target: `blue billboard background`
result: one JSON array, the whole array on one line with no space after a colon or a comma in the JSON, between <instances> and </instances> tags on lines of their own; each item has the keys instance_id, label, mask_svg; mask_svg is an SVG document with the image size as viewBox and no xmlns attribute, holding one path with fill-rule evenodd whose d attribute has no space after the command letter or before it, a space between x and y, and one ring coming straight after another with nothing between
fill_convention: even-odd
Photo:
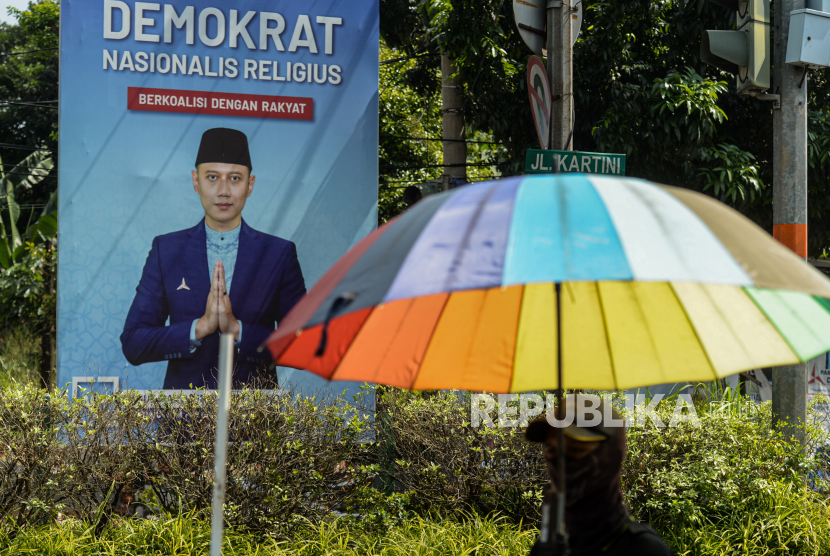
<instances>
[{"instance_id":1,"label":"blue billboard background","mask_svg":"<svg viewBox=\"0 0 830 556\"><path fill-rule=\"evenodd\" d=\"M236 128L248 135L256 184L241 216L254 228L295 242L307 289L348 249L377 226L378 0L247 1L221 7L216 1L172 3L177 15L194 6L194 24L206 8L219 9L227 22L222 43L207 47L197 25L191 45L186 28L172 28L171 42L165 42L164 5L137 15L135 3L94 0L64 0L61 4L61 60L59 176L58 384L62 386L78 376L118 376L122 387L141 389L161 388L167 362L131 367L123 355L119 338L154 236L193 227L204 215L190 177L202 133L212 127ZM127 110L128 87L205 91L313 98L314 115L311 121ZM195 57L210 57L215 71L218 58L236 58L241 66L235 78L141 70L135 59L138 52ZM261 80L243 72L244 60L277 62L282 75L289 63L338 65L341 70L338 83ZM281 52L270 35L264 45L259 41L261 12L280 15L285 23ZM326 384L309 373L280 368L280 380L317 388ZM239 20L249 11L257 12L246 29L255 49L236 31L236 46L231 46L231 16ZM125 30L120 4L130 8L129 35L120 39L104 39L106 9L111 10L110 31ZM131 63L116 71L104 58L114 52L131 51ZM221 34L216 16L205 18L204 37L217 39ZM295 34L304 14L313 30L317 48L310 47L307 27ZM341 19L338 25L318 23L317 17ZM272 14L268 29L279 26Z\"/></svg>"}]
</instances>

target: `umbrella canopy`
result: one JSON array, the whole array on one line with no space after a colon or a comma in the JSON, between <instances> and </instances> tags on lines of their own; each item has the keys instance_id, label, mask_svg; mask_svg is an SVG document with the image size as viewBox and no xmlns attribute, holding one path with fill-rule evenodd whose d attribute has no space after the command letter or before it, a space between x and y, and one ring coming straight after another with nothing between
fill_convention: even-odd
<instances>
[{"instance_id":1,"label":"umbrella canopy","mask_svg":"<svg viewBox=\"0 0 830 556\"><path fill-rule=\"evenodd\" d=\"M702 194L632 179L570 175L513 178L477 184L426 198L364 239L339 260L285 318L266 344L277 364L309 370L326 379L371 382L418 390L444 389L507 392L557 389L560 359L563 387L614 390L667 382L715 380L744 370L803 362L830 348L830 280L738 212Z\"/></svg>"}]
</instances>

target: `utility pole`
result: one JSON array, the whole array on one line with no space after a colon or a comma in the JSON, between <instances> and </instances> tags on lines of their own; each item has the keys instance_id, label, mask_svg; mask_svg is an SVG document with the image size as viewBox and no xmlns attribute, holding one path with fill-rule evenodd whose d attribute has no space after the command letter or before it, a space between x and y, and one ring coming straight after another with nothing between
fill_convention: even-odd
<instances>
[{"instance_id":1,"label":"utility pole","mask_svg":"<svg viewBox=\"0 0 830 556\"><path fill-rule=\"evenodd\" d=\"M572 0L547 0L547 72L549 77L552 102L550 150L573 150L573 84L572 80L573 26L572 20L575 16L572 6Z\"/></svg>"},{"instance_id":2,"label":"utility pole","mask_svg":"<svg viewBox=\"0 0 830 556\"><path fill-rule=\"evenodd\" d=\"M457 72L457 68L446 55L442 55L441 60L442 82L442 104L443 144L443 164L452 166L445 166L442 178L443 190L449 190L452 178L456 178L466 181L466 156L465 125L463 111L464 101L458 79L449 77Z\"/></svg>"},{"instance_id":3,"label":"utility pole","mask_svg":"<svg viewBox=\"0 0 830 556\"><path fill-rule=\"evenodd\" d=\"M774 147L773 152L773 236L806 260L807 254L807 90L806 69L785 63L790 22L790 12L806 8L807 0L776 0L774 4L773 67L773 93L780 95L780 108L773 110ZM774 423L783 427L786 434L792 434L803 441L803 434L793 427L799 423L806 423L807 377L807 363L773 368L773 395L772 406Z\"/></svg>"}]
</instances>

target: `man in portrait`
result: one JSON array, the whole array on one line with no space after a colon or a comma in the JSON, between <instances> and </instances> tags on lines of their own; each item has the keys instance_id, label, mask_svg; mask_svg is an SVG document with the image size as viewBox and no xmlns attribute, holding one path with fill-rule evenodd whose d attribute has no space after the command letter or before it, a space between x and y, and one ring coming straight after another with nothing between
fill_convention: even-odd
<instances>
[{"instance_id":1,"label":"man in portrait","mask_svg":"<svg viewBox=\"0 0 830 556\"><path fill-rule=\"evenodd\" d=\"M237 351L233 380L235 388L256 380L274 381L276 377L264 373L271 361L267 351L259 352L259 348L283 318L306 291L294 243L253 229L242 218L242 211L256 184L246 134L234 129L216 128L204 131L192 175L193 189L200 198L205 216L195 227L155 237L121 335L122 350L127 360L136 366L151 362L168 361L163 389L217 388L219 334L233 334Z\"/></svg>"}]
</instances>

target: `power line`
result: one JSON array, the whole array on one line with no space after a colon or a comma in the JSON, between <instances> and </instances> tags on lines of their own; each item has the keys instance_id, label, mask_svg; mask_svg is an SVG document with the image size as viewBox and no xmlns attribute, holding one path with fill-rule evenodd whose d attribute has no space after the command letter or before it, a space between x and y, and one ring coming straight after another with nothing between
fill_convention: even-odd
<instances>
[{"instance_id":1,"label":"power line","mask_svg":"<svg viewBox=\"0 0 830 556\"><path fill-rule=\"evenodd\" d=\"M412 180L396 180L386 181L382 183L378 185L383 185L391 183L420 183L426 181L430 181L429 179L423 178L422 179ZM433 180L438 180L438 178L433 178Z\"/></svg>"},{"instance_id":2,"label":"power line","mask_svg":"<svg viewBox=\"0 0 830 556\"><path fill-rule=\"evenodd\" d=\"M14 56L33 53L41 52L58 50L60 48L56 47L54 48L50 48L34 50L26 51L11 53L2 53L2 56Z\"/></svg>"},{"instance_id":3,"label":"power line","mask_svg":"<svg viewBox=\"0 0 830 556\"><path fill-rule=\"evenodd\" d=\"M382 138L393 138L402 139L423 141L444 142L460 142L480 144L496 144L501 145L501 142L491 141L457 140L451 139L427 138L423 138L410 136L397 136L385 134L378 135Z\"/></svg>"},{"instance_id":4,"label":"power line","mask_svg":"<svg viewBox=\"0 0 830 556\"><path fill-rule=\"evenodd\" d=\"M45 205L47 204L20 204L17 206L21 209L41 209L47 206ZM9 210L8 207L0 207L0 210Z\"/></svg>"},{"instance_id":5,"label":"power line","mask_svg":"<svg viewBox=\"0 0 830 556\"><path fill-rule=\"evenodd\" d=\"M391 186L386 184L395 183L423 183L430 180L402 180L398 181L390 181L383 183L379 184L379 189L386 190L405 189L410 186ZM468 179L466 183L472 183L491 180L496 179L502 177L500 176L491 175L491 176L479 179ZM463 186L465 184L459 184Z\"/></svg>"},{"instance_id":6,"label":"power line","mask_svg":"<svg viewBox=\"0 0 830 556\"><path fill-rule=\"evenodd\" d=\"M379 165L379 168L386 169L394 171L399 170L421 169L432 168L463 167L483 167L498 166L510 164L508 161L503 163L475 163L453 164L446 164L424 165L419 166L415 165L409 166L387 165Z\"/></svg>"},{"instance_id":7,"label":"power line","mask_svg":"<svg viewBox=\"0 0 830 556\"><path fill-rule=\"evenodd\" d=\"M0 148L11 148L16 149L36 151L49 152L56 152L56 150L35 147L24 145L4 143L0 143Z\"/></svg>"},{"instance_id":8,"label":"power line","mask_svg":"<svg viewBox=\"0 0 830 556\"><path fill-rule=\"evenodd\" d=\"M50 170L43 174L24 173L12 172L5 172L5 176L14 175L26 176L43 177L48 177L48 174L52 171Z\"/></svg>"},{"instance_id":9,"label":"power line","mask_svg":"<svg viewBox=\"0 0 830 556\"><path fill-rule=\"evenodd\" d=\"M405 61L410 59L422 57L431 55L432 53L427 52L425 53L418 53L408 56L392 59L381 61L380 60L379 65L385 65Z\"/></svg>"},{"instance_id":10,"label":"power line","mask_svg":"<svg viewBox=\"0 0 830 556\"><path fill-rule=\"evenodd\" d=\"M396 183L424 183L427 181L436 181L441 178L420 178L422 179L402 180L389 180L379 184L379 186L383 186L387 184ZM495 178L500 176L491 175L489 178L483 178L486 179L490 179ZM476 180L468 179L467 182L480 181L482 180ZM828 266L830 266L830 262L828 262Z\"/></svg>"},{"instance_id":11,"label":"power line","mask_svg":"<svg viewBox=\"0 0 830 556\"><path fill-rule=\"evenodd\" d=\"M39 104L22 102L11 102L5 101L7 102L0 102L0 106L25 106L41 108L46 108L56 110L60 109L56 106L52 106L43 104Z\"/></svg>"},{"instance_id":12,"label":"power line","mask_svg":"<svg viewBox=\"0 0 830 556\"><path fill-rule=\"evenodd\" d=\"M11 163L0 163L0 166L12 167L13 168L15 167L27 169L37 170L42 169L38 167L24 166L19 166L15 164ZM55 168L54 166L53 169Z\"/></svg>"}]
</instances>

